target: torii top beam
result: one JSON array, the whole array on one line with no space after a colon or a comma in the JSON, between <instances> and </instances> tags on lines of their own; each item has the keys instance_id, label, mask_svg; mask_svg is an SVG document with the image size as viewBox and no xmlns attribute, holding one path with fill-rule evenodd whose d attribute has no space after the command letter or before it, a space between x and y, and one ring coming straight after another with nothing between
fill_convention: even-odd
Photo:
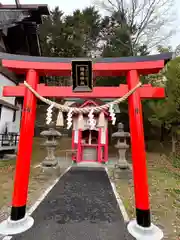
<instances>
[{"instance_id":1,"label":"torii top beam","mask_svg":"<svg viewBox=\"0 0 180 240\"><path fill-rule=\"evenodd\" d=\"M113 58L95 59L93 65L93 73L94 77L101 76L116 76L125 75L131 70L136 70L140 74L147 74L158 73L164 66L172 57L172 53L163 53L161 54L148 56ZM7 68L17 73L25 73L29 70L32 69L38 72L39 76L48 75L71 76L71 62L76 59L66 58L58 58L36 57L29 56L15 55L0 53L0 58L2 58L2 65ZM128 86L122 84L118 87L94 87L92 92L86 92L85 94L82 92L76 93L72 91L72 87L45 86L45 84L38 84L36 90L41 96L48 97L73 98L71 97L90 98L116 98L124 96L128 91ZM143 85L139 90L138 88L140 98L165 98L165 93L164 88L153 87L150 85ZM25 87L22 83L18 86L8 86L3 88L3 96L19 96L23 97L25 93Z\"/></svg>"},{"instance_id":2,"label":"torii top beam","mask_svg":"<svg viewBox=\"0 0 180 240\"><path fill-rule=\"evenodd\" d=\"M171 58L173 53L162 53L162 54L143 56L130 57L114 58L98 58L93 60L93 77L102 76L118 76L125 75L130 70L137 70L139 74L145 75L150 74L158 73ZM0 53L0 58L4 60L2 60L2 65L7 68L19 74L27 72L29 69L33 69L37 71L41 76L47 75L56 76L54 75L65 76L71 76L71 64L72 60L82 60L82 58L75 59L67 58L38 57L30 56L15 55L3 53Z\"/></svg>"}]
</instances>

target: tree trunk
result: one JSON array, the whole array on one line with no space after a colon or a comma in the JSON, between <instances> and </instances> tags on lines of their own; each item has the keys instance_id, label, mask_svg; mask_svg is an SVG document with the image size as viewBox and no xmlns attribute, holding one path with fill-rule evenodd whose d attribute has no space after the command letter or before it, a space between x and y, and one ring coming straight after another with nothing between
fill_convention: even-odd
<instances>
[{"instance_id":1,"label":"tree trunk","mask_svg":"<svg viewBox=\"0 0 180 240\"><path fill-rule=\"evenodd\" d=\"M164 135L165 127L163 122L161 125L160 135L161 133L160 137L160 141L161 143L164 142Z\"/></svg>"}]
</instances>

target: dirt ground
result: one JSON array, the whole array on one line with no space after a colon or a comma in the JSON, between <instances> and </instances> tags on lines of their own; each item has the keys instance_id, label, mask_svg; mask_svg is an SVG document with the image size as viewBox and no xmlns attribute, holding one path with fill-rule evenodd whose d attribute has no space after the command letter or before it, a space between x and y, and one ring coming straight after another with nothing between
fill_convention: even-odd
<instances>
[{"instance_id":1,"label":"dirt ground","mask_svg":"<svg viewBox=\"0 0 180 240\"><path fill-rule=\"evenodd\" d=\"M52 172L43 172L41 168L35 166L40 164L43 160L46 155L46 151L39 145L43 142L43 138L35 138L34 141L32 157L31 164L31 169L29 185L28 203L27 205L29 209L35 201L40 197L44 190L48 188L58 176L64 171L66 166L61 165L60 171L55 171L52 175ZM15 159L10 160L0 161L0 187L1 191L0 198L0 221L7 218L9 214L11 207L11 202L13 187L13 183L15 164ZM67 146L71 146L71 139L65 137L62 142L60 139L59 146L56 152L56 156L65 157L65 151L63 151L67 149Z\"/></svg>"},{"instance_id":2,"label":"dirt ground","mask_svg":"<svg viewBox=\"0 0 180 240\"><path fill-rule=\"evenodd\" d=\"M147 156L148 171L149 183L150 196L152 217L152 221L162 229L165 235L164 239L173 240L180 240L180 172L178 168L173 168L171 164L167 159L168 158L157 153L148 153ZM115 180L115 181L118 192L122 199L126 209L130 218L135 218L134 209L134 197L133 180L130 181L121 179Z\"/></svg>"}]
</instances>

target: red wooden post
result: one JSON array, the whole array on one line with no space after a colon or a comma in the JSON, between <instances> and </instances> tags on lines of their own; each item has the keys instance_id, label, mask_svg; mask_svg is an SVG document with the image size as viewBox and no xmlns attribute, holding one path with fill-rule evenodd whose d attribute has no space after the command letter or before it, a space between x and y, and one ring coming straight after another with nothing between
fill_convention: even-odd
<instances>
[{"instance_id":1,"label":"red wooden post","mask_svg":"<svg viewBox=\"0 0 180 240\"><path fill-rule=\"evenodd\" d=\"M75 131L73 128L72 133L72 143L71 148L72 146L72 151L75 150L75 146L74 139ZM75 159L75 155L73 152L72 154L72 159L73 163Z\"/></svg>"},{"instance_id":2,"label":"red wooden post","mask_svg":"<svg viewBox=\"0 0 180 240\"><path fill-rule=\"evenodd\" d=\"M141 100L139 94L139 90L136 90L129 98L129 110L130 128L131 138L132 158L133 166L134 188L135 193L136 215L137 224L143 227L148 227L151 225L150 214L150 209L149 200L147 172L145 147L144 136L143 124L142 111ZM130 90L137 84L139 83L139 78L137 70L130 70L127 75L127 82Z\"/></svg>"},{"instance_id":3,"label":"red wooden post","mask_svg":"<svg viewBox=\"0 0 180 240\"><path fill-rule=\"evenodd\" d=\"M106 130L106 141L104 147L104 162L108 162L108 146L109 142L108 139L109 141L108 136L108 127Z\"/></svg>"},{"instance_id":4,"label":"red wooden post","mask_svg":"<svg viewBox=\"0 0 180 240\"><path fill-rule=\"evenodd\" d=\"M102 161L102 151L101 136L101 128L99 128L98 133L98 140L97 155L97 162L101 163Z\"/></svg>"},{"instance_id":5,"label":"red wooden post","mask_svg":"<svg viewBox=\"0 0 180 240\"><path fill-rule=\"evenodd\" d=\"M83 156L82 155L82 142L81 144L82 138L82 129L78 129L78 140L77 149L78 149L76 162L78 163L82 161Z\"/></svg>"},{"instance_id":6,"label":"red wooden post","mask_svg":"<svg viewBox=\"0 0 180 240\"><path fill-rule=\"evenodd\" d=\"M25 91L23 109L21 124L20 135L18 150L16 164L15 178L14 185L14 190L12 203L11 216L11 220L17 221L25 217L26 210L27 197L28 191L28 187L30 168L31 157L33 140L34 130L34 126L36 114L36 103L37 101L35 96L30 90L26 89ZM36 71L32 70L28 70L26 77L26 80L35 90L39 81L39 77Z\"/></svg>"}]
</instances>

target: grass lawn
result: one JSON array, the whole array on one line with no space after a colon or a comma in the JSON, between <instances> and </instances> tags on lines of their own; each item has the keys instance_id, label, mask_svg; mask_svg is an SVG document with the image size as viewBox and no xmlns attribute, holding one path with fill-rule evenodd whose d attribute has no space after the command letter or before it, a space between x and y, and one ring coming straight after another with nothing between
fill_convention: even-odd
<instances>
[{"instance_id":1,"label":"grass lawn","mask_svg":"<svg viewBox=\"0 0 180 240\"><path fill-rule=\"evenodd\" d=\"M150 192L150 196L152 217L152 221L156 224L160 226L165 234L165 239L172 240L180 240L180 173L179 169L173 168L170 162L164 156L160 156L160 154L154 153L148 153L147 155L148 171ZM134 208L133 181L122 180L115 180L118 191L122 199L130 218L134 218Z\"/></svg>"}]
</instances>

